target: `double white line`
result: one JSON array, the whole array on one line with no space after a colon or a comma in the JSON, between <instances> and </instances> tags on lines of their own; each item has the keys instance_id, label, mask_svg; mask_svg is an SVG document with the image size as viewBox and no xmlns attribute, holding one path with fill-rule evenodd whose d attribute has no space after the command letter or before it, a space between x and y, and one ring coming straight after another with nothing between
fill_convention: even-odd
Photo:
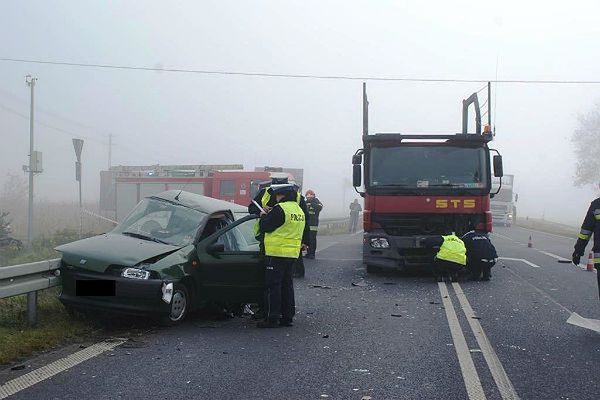
<instances>
[{"instance_id":1,"label":"double white line","mask_svg":"<svg viewBox=\"0 0 600 400\"><path fill-rule=\"evenodd\" d=\"M469 399L486 399L486 396L460 324L446 284L440 282L438 284L458 359ZM453 288L465 316L473 333L503 400L511 399L515 400L519 398L511 382L478 320L474 318L475 314L459 284L453 283Z\"/></svg>"}]
</instances>

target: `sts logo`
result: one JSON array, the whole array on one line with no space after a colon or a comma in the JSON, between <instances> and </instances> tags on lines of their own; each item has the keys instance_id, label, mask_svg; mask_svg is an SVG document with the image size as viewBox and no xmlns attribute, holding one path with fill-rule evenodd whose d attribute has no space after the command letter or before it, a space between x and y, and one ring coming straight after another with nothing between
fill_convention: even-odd
<instances>
[{"instance_id":1,"label":"sts logo","mask_svg":"<svg viewBox=\"0 0 600 400\"><path fill-rule=\"evenodd\" d=\"M462 204L462 208L467 209L472 209L476 207L476 203L475 199L437 199L434 206L438 209L442 209L451 208L456 209L460 208L461 203Z\"/></svg>"}]
</instances>

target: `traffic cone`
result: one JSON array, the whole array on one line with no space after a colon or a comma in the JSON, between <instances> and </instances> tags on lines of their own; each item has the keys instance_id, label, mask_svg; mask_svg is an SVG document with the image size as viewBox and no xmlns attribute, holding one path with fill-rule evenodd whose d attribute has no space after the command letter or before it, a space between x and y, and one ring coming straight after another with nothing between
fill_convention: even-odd
<instances>
[{"instance_id":1,"label":"traffic cone","mask_svg":"<svg viewBox=\"0 0 600 400\"><path fill-rule=\"evenodd\" d=\"M592 272L594 269L594 260L593 253L594 252L590 251L587 266L587 271L588 271Z\"/></svg>"},{"instance_id":2,"label":"traffic cone","mask_svg":"<svg viewBox=\"0 0 600 400\"><path fill-rule=\"evenodd\" d=\"M532 241L532 237L530 234L529 239L527 246L528 248L532 248L533 246Z\"/></svg>"}]
</instances>

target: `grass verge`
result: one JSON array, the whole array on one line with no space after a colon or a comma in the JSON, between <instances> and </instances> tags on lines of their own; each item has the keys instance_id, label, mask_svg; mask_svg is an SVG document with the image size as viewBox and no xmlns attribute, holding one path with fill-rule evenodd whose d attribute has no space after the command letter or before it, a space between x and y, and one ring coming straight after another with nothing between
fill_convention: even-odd
<instances>
[{"instance_id":1,"label":"grass verge","mask_svg":"<svg viewBox=\"0 0 600 400\"><path fill-rule=\"evenodd\" d=\"M572 226L548 221L544 220L531 218L526 219L519 218L516 225L521 227L539 231L558 235L567 237L571 237L575 241L579 232L578 228Z\"/></svg>"},{"instance_id":2,"label":"grass verge","mask_svg":"<svg viewBox=\"0 0 600 400\"><path fill-rule=\"evenodd\" d=\"M26 295L12 297L0 300L0 365L8 363L31 355L36 352L50 349L68 340L80 339L91 333L94 328L89 322L82 320L76 320L70 317L58 299L59 288L53 288L38 292L38 324L34 327L28 326L27 321Z\"/></svg>"}]
</instances>

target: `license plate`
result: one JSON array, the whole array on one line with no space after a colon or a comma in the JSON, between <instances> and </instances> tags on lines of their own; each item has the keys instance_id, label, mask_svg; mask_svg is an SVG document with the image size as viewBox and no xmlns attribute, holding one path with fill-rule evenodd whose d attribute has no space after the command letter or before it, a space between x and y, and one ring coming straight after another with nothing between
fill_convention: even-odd
<instances>
[{"instance_id":1,"label":"license plate","mask_svg":"<svg viewBox=\"0 0 600 400\"><path fill-rule=\"evenodd\" d=\"M75 291L76 296L115 296L116 292L116 280L76 280Z\"/></svg>"}]
</instances>

